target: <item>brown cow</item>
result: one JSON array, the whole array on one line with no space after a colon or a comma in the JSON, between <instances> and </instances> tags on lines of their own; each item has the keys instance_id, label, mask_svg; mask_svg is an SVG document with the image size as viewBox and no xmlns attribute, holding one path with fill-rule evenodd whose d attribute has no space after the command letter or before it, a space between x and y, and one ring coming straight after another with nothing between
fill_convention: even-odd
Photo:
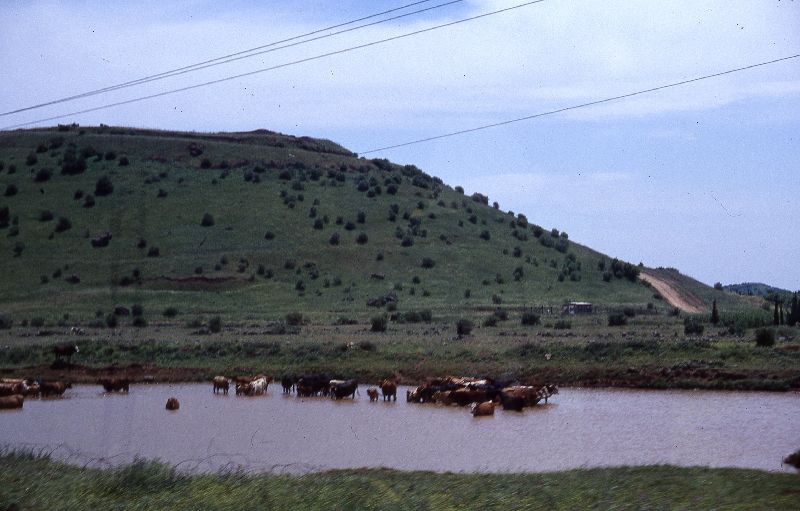
<instances>
[{"instance_id":1,"label":"brown cow","mask_svg":"<svg viewBox=\"0 0 800 511\"><path fill-rule=\"evenodd\" d=\"M15 409L23 407L24 400L24 396L18 394L10 396L0 397L0 409Z\"/></svg>"},{"instance_id":2,"label":"brown cow","mask_svg":"<svg viewBox=\"0 0 800 511\"><path fill-rule=\"evenodd\" d=\"M50 382L44 381L39 384L40 388L40 392L42 397L48 397L53 395L57 396L61 396L64 394L65 390L72 387L71 383L67 382L55 381Z\"/></svg>"},{"instance_id":3,"label":"brown cow","mask_svg":"<svg viewBox=\"0 0 800 511\"><path fill-rule=\"evenodd\" d=\"M518 397L523 399L525 407L531 407L537 404L542 398L537 388L530 386L512 386L502 389L502 392L508 396Z\"/></svg>"},{"instance_id":4,"label":"brown cow","mask_svg":"<svg viewBox=\"0 0 800 511\"><path fill-rule=\"evenodd\" d=\"M451 395L453 391L438 391L433 394L432 398L431 398L433 402L442 404L446 406L453 404L453 401Z\"/></svg>"},{"instance_id":5,"label":"brown cow","mask_svg":"<svg viewBox=\"0 0 800 511\"><path fill-rule=\"evenodd\" d=\"M22 382L15 383L0 383L0 396L5 396L20 395L25 393L27 386Z\"/></svg>"},{"instance_id":6,"label":"brown cow","mask_svg":"<svg viewBox=\"0 0 800 511\"><path fill-rule=\"evenodd\" d=\"M166 405L166 410L173 411L175 411L179 409L180 405L178 400L174 397L171 397L167 400Z\"/></svg>"},{"instance_id":7,"label":"brown cow","mask_svg":"<svg viewBox=\"0 0 800 511\"><path fill-rule=\"evenodd\" d=\"M471 412L474 417L483 416L489 416L494 415L494 411L495 407L494 402L490 401L479 403L474 403L472 406Z\"/></svg>"},{"instance_id":8,"label":"brown cow","mask_svg":"<svg viewBox=\"0 0 800 511\"><path fill-rule=\"evenodd\" d=\"M126 378L105 378L98 381L103 387L106 392L129 392L129 387L130 381Z\"/></svg>"},{"instance_id":9,"label":"brown cow","mask_svg":"<svg viewBox=\"0 0 800 511\"><path fill-rule=\"evenodd\" d=\"M74 354L79 352L78 346L71 344L61 344L53 347L53 352L56 358L66 357L69 363L71 364L71 359Z\"/></svg>"},{"instance_id":10,"label":"brown cow","mask_svg":"<svg viewBox=\"0 0 800 511\"><path fill-rule=\"evenodd\" d=\"M223 376L215 376L213 379L213 393L217 393L219 389L225 394L223 395L228 395L230 384L230 380Z\"/></svg>"},{"instance_id":11,"label":"brown cow","mask_svg":"<svg viewBox=\"0 0 800 511\"><path fill-rule=\"evenodd\" d=\"M388 400L392 400L396 401L396 397L397 387L395 383L388 379L386 379L381 382L380 386L382 393L384 401Z\"/></svg>"},{"instance_id":12,"label":"brown cow","mask_svg":"<svg viewBox=\"0 0 800 511\"><path fill-rule=\"evenodd\" d=\"M451 392L450 397L452 401L460 406L466 406L472 403L482 403L488 399L487 392L483 390L475 390L467 388L462 388Z\"/></svg>"},{"instance_id":13,"label":"brown cow","mask_svg":"<svg viewBox=\"0 0 800 511\"><path fill-rule=\"evenodd\" d=\"M369 395L370 402L377 401L379 397L377 388L368 388L367 391L368 397Z\"/></svg>"}]
</instances>

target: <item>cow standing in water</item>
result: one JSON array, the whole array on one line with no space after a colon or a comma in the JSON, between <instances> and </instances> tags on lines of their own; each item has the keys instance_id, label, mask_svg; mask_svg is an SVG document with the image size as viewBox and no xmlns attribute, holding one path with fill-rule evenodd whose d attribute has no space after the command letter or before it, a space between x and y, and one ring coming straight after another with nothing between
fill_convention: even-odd
<instances>
[{"instance_id":1,"label":"cow standing in water","mask_svg":"<svg viewBox=\"0 0 800 511\"><path fill-rule=\"evenodd\" d=\"M388 379L386 379L381 382L380 386L383 396L383 401L392 400L396 401L396 397L397 387L395 383Z\"/></svg>"},{"instance_id":2,"label":"cow standing in water","mask_svg":"<svg viewBox=\"0 0 800 511\"><path fill-rule=\"evenodd\" d=\"M213 393L216 394L220 390L225 394L223 395L228 395L230 384L230 380L223 376L215 376L213 379Z\"/></svg>"}]
</instances>

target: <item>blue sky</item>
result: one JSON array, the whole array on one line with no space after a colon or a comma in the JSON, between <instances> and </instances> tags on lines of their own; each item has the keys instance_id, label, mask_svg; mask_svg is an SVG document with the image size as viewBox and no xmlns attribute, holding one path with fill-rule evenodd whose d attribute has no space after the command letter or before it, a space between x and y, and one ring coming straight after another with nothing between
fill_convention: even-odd
<instances>
[{"instance_id":1,"label":"blue sky","mask_svg":"<svg viewBox=\"0 0 800 511\"><path fill-rule=\"evenodd\" d=\"M522 213L543 226L566 230L573 239L616 257L653 266L672 266L709 284L760 281L790 289L800 289L798 218L800 189L800 58L790 61L617 102L452 138L368 155L416 165L450 184L486 193L504 209ZM60 120L203 131L270 129L286 133L329 138L360 151L546 111L800 53L800 2L702 1L548 0L513 11L350 53L166 97ZM0 6L0 110L4 111L124 81L281 39L402 5L402 1L343 2L291 1L220 3L200 0L192 2L3 2ZM391 23L96 98L1 118L0 126L20 123L296 60L521 3L507 0L467 1Z\"/></svg>"}]
</instances>

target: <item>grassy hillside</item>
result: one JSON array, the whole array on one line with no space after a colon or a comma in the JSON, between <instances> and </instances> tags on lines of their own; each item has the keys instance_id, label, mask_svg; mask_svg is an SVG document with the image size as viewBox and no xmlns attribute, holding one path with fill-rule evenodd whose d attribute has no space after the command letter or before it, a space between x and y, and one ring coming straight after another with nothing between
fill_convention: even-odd
<instances>
[{"instance_id":1,"label":"grassy hillside","mask_svg":"<svg viewBox=\"0 0 800 511\"><path fill-rule=\"evenodd\" d=\"M118 304L140 304L151 311L174 307L181 314L219 314L232 319L272 319L297 309L325 321L344 313L364 318L377 312L366 301L393 291L398 297L397 310L430 309L440 317L502 304L511 307L558 305L567 299L586 300L611 306L627 304L642 306L655 300L651 289L611 271L612 259L569 240L565 233L537 226L524 217L492 208L483 197L468 197L414 167L360 158L332 142L286 136L264 131L210 135L111 128L64 128L0 133L0 259L4 277L0 283L0 310L15 318L42 317L50 321L68 314L72 323L106 315ZM112 236L106 247L93 247L92 240L108 232Z\"/></svg>"}]
</instances>

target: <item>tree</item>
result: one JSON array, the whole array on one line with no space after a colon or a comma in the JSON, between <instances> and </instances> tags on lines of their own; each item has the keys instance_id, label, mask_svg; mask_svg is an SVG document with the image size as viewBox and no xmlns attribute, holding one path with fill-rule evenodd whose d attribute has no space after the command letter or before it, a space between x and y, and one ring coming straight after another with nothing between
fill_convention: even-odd
<instances>
[{"instance_id":1,"label":"tree","mask_svg":"<svg viewBox=\"0 0 800 511\"><path fill-rule=\"evenodd\" d=\"M712 311L710 321L713 325L717 325L719 322L719 316L717 308L717 304L716 300L713 300L712 305Z\"/></svg>"},{"instance_id":2,"label":"tree","mask_svg":"<svg viewBox=\"0 0 800 511\"><path fill-rule=\"evenodd\" d=\"M777 326L778 324L779 326L779 316L778 305L778 301L776 298L774 306L773 324Z\"/></svg>"}]
</instances>

